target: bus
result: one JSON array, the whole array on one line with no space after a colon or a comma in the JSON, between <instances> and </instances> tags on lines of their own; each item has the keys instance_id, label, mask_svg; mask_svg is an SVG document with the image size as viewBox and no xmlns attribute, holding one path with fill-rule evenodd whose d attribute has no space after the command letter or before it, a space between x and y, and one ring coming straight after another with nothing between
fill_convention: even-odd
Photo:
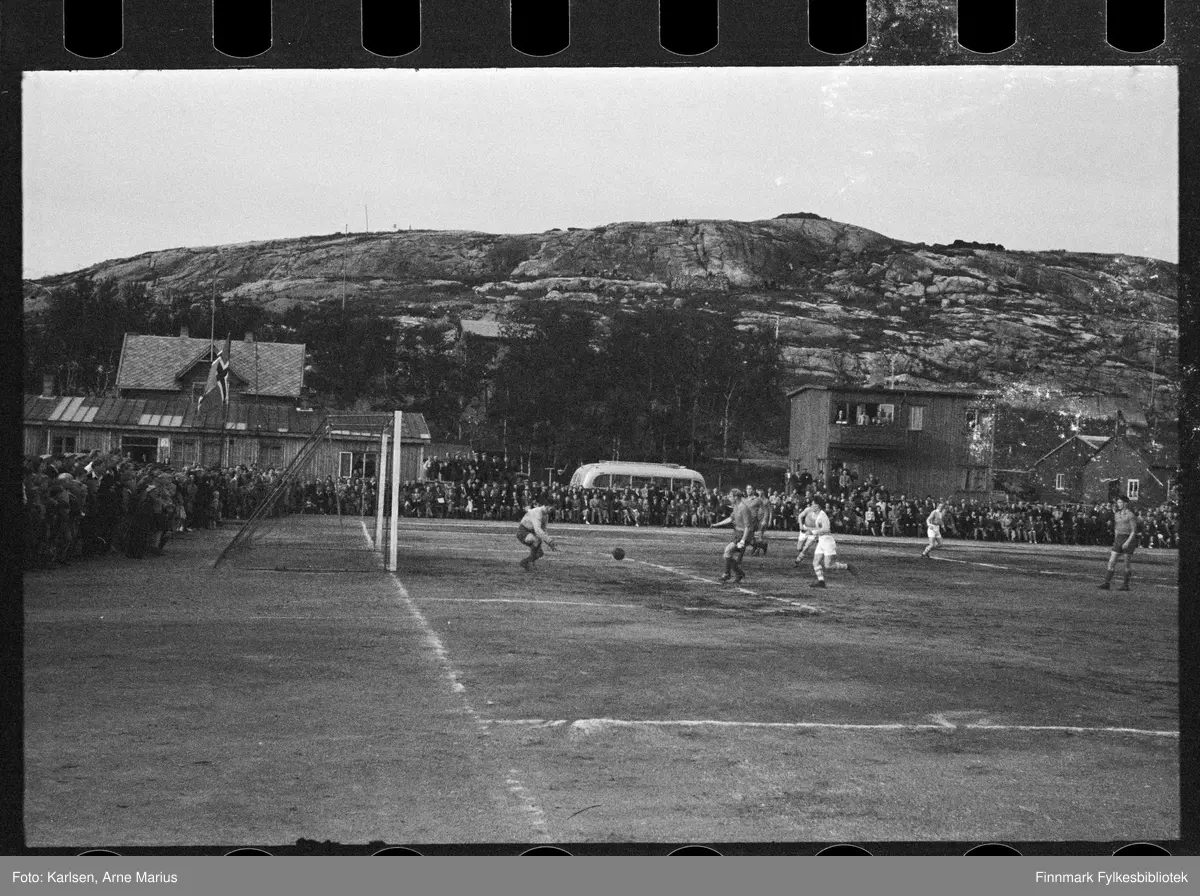
<instances>
[{"instance_id":1,"label":"bus","mask_svg":"<svg viewBox=\"0 0 1200 896\"><path fill-rule=\"evenodd\" d=\"M700 473L676 464L665 464L612 461L602 461L581 466L572 474L569 487L596 488L637 488L654 486L671 490L688 489L696 486L702 489L706 487L704 478Z\"/></svg>"}]
</instances>

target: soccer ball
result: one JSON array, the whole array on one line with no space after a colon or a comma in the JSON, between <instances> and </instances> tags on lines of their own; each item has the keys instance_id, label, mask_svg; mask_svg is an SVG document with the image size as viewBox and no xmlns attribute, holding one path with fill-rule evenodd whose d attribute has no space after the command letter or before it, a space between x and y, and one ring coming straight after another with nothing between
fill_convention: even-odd
<instances>
[{"instance_id":1,"label":"soccer ball","mask_svg":"<svg viewBox=\"0 0 1200 896\"><path fill-rule=\"evenodd\" d=\"M622 548L618 547L612 551L612 556L617 560L622 560L626 557L625 552Z\"/></svg>"}]
</instances>

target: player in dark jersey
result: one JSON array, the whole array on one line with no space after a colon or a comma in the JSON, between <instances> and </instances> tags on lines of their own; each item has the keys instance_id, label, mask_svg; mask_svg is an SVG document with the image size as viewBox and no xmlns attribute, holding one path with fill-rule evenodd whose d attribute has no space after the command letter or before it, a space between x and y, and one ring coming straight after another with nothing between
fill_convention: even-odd
<instances>
[{"instance_id":1,"label":"player in dark jersey","mask_svg":"<svg viewBox=\"0 0 1200 896\"><path fill-rule=\"evenodd\" d=\"M1113 545L1110 552L1104 580L1097 588L1109 591L1119 556L1124 556L1124 567L1122 583L1117 590L1128 591L1131 574L1132 559L1138 542L1138 520L1127 499L1119 496L1115 501Z\"/></svg>"}]
</instances>

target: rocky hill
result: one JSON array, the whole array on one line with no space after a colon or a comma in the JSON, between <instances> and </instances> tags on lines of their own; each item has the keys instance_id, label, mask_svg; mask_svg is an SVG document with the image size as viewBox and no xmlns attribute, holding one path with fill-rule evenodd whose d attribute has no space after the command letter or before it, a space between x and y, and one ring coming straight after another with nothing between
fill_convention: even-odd
<instances>
[{"instance_id":1,"label":"rocky hill","mask_svg":"<svg viewBox=\"0 0 1200 896\"><path fill-rule=\"evenodd\" d=\"M689 296L737 305L743 325L766 327L776 333L789 369L789 385L818 381L988 388L1015 405L1053 405L1091 417L1110 417L1119 407L1132 424L1144 419L1148 409L1167 419L1175 414L1179 394L1176 265L1147 258L1060 251L1018 252L991 244L916 245L804 212L761 221L681 220L659 223L632 222L519 235L437 231L374 232L159 251L25 284L25 311L34 317L52 288L80 277L147 283L155 297L186 294L205 302L213 287L224 298L243 298L280 311L298 303L329 301L368 305L403 322L432 318L503 320L514 300L531 296L584 305L604 319L625 303L676 302Z\"/></svg>"}]
</instances>

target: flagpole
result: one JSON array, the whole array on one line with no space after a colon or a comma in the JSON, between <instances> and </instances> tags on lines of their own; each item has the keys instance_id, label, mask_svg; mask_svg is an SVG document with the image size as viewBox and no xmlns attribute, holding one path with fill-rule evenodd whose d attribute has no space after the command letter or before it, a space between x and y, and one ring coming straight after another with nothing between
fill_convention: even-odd
<instances>
[{"instance_id":1,"label":"flagpole","mask_svg":"<svg viewBox=\"0 0 1200 896\"><path fill-rule=\"evenodd\" d=\"M227 366L224 371L223 410L223 418L221 430L222 434L222 455L225 459L223 467L228 468L231 459L228 454L230 439L228 433L228 426L229 410L231 403L231 391L229 386L228 367L231 363L231 334L227 334L226 348L224 361Z\"/></svg>"}]
</instances>

